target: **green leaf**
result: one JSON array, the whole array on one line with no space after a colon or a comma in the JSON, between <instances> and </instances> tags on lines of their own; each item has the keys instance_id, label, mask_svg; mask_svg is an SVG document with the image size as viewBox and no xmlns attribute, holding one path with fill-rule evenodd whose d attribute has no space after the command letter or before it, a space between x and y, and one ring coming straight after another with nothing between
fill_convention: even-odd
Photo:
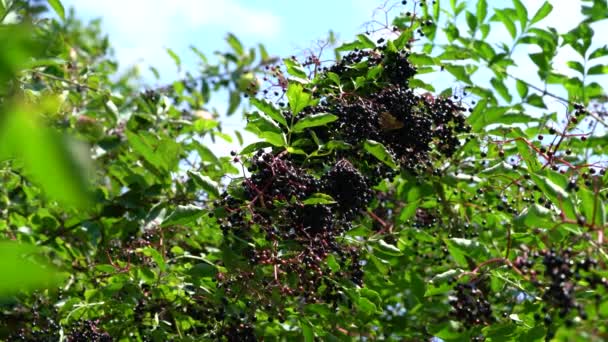
<instances>
[{"instance_id":1,"label":"green leaf","mask_svg":"<svg viewBox=\"0 0 608 342\"><path fill-rule=\"evenodd\" d=\"M13 242L2 241L0 244L0 273L1 271L4 279L0 283L0 299L6 299L22 291L28 291L38 289L51 288L56 286L59 279L57 271L48 264L43 263L38 260L37 255L40 251L36 247L29 245Z\"/></svg>"},{"instance_id":2,"label":"green leaf","mask_svg":"<svg viewBox=\"0 0 608 342\"><path fill-rule=\"evenodd\" d=\"M483 23L487 16L487 8L488 8L487 4L487 0L478 0L476 8L476 12L477 22L479 23Z\"/></svg>"},{"instance_id":3,"label":"green leaf","mask_svg":"<svg viewBox=\"0 0 608 342\"><path fill-rule=\"evenodd\" d=\"M179 56L171 49L170 48L166 48L166 50L169 55L173 60L175 64L179 71L181 68L181 60Z\"/></svg>"},{"instance_id":4,"label":"green leaf","mask_svg":"<svg viewBox=\"0 0 608 342\"><path fill-rule=\"evenodd\" d=\"M494 88L508 104L512 101L512 97L509 92L507 87L505 85L503 80L496 78L492 78L490 82Z\"/></svg>"},{"instance_id":5,"label":"green leaf","mask_svg":"<svg viewBox=\"0 0 608 342\"><path fill-rule=\"evenodd\" d=\"M398 167L393 158L385 146L378 142L372 140L368 140L364 142L364 149L369 153L390 167L394 169Z\"/></svg>"},{"instance_id":6,"label":"green leaf","mask_svg":"<svg viewBox=\"0 0 608 342\"><path fill-rule=\"evenodd\" d=\"M578 73L583 74L585 73L585 69L583 65L579 62L575 61L569 61L565 63L568 67L574 70L580 72Z\"/></svg>"},{"instance_id":7,"label":"green leaf","mask_svg":"<svg viewBox=\"0 0 608 342\"><path fill-rule=\"evenodd\" d=\"M473 130L477 132L482 130L493 123L497 123L502 116L509 110L509 107L503 107L495 106L484 108L483 103L480 101L469 118L469 121Z\"/></svg>"},{"instance_id":8,"label":"green leaf","mask_svg":"<svg viewBox=\"0 0 608 342\"><path fill-rule=\"evenodd\" d=\"M48 0L49 5L50 5L57 15L63 20L65 20L65 10L63 5L60 0Z\"/></svg>"},{"instance_id":9,"label":"green leaf","mask_svg":"<svg viewBox=\"0 0 608 342\"><path fill-rule=\"evenodd\" d=\"M600 194L596 194L588 189L582 188L576 193L580 199L582 213L586 219L586 223L592 224L595 226L604 226L606 219L605 207L604 203Z\"/></svg>"},{"instance_id":10,"label":"green leaf","mask_svg":"<svg viewBox=\"0 0 608 342\"><path fill-rule=\"evenodd\" d=\"M255 112L249 114L246 116L248 121L246 129L256 134L260 137L266 139L270 143L276 146L285 146L286 142L285 136L277 123L262 113Z\"/></svg>"},{"instance_id":11,"label":"green leaf","mask_svg":"<svg viewBox=\"0 0 608 342\"><path fill-rule=\"evenodd\" d=\"M514 220L514 223L518 226L522 227L537 228L545 228L550 226L554 224L554 220L553 213L548 209L544 207L537 204L534 204L529 207L524 209Z\"/></svg>"},{"instance_id":12,"label":"green leaf","mask_svg":"<svg viewBox=\"0 0 608 342\"><path fill-rule=\"evenodd\" d=\"M604 46L599 48L592 52L589 56L589 60L597 58L602 58L600 57L608 56L608 45L604 45Z\"/></svg>"},{"instance_id":13,"label":"green leaf","mask_svg":"<svg viewBox=\"0 0 608 342\"><path fill-rule=\"evenodd\" d=\"M334 199L329 195L322 193L315 193L303 201L302 202L303 205L319 205L317 204L324 205L332 204L336 203Z\"/></svg>"},{"instance_id":14,"label":"green leaf","mask_svg":"<svg viewBox=\"0 0 608 342\"><path fill-rule=\"evenodd\" d=\"M547 108L544 102L543 97L537 94L532 94L528 97L527 97L525 102L533 106L540 108Z\"/></svg>"},{"instance_id":15,"label":"green leaf","mask_svg":"<svg viewBox=\"0 0 608 342\"><path fill-rule=\"evenodd\" d=\"M88 176L90 159L82 156L87 156L86 147L79 145L74 141L47 127L37 119L37 113L43 109L20 104L3 110L4 114L0 123L0 160L16 158L24 163L26 176L31 177L31 181L40 186L47 196L65 206L83 209L88 209L91 204Z\"/></svg>"},{"instance_id":16,"label":"green leaf","mask_svg":"<svg viewBox=\"0 0 608 342\"><path fill-rule=\"evenodd\" d=\"M466 11L465 14L466 21L469 29L471 32L475 32L477 28L477 19L475 15L469 11Z\"/></svg>"},{"instance_id":17,"label":"green leaf","mask_svg":"<svg viewBox=\"0 0 608 342\"><path fill-rule=\"evenodd\" d=\"M436 65L437 63L435 59L427 54L413 52L409 55L408 59L412 64L417 65Z\"/></svg>"},{"instance_id":18,"label":"green leaf","mask_svg":"<svg viewBox=\"0 0 608 342\"><path fill-rule=\"evenodd\" d=\"M308 128L322 126L335 121L339 118L335 115L330 113L318 113L316 114L308 115L304 117L296 122L292 129L295 133L301 132Z\"/></svg>"},{"instance_id":19,"label":"green leaf","mask_svg":"<svg viewBox=\"0 0 608 342\"><path fill-rule=\"evenodd\" d=\"M449 64L445 64L444 66L446 70L452 74L457 80L464 82L472 86L472 82L470 78L470 74L467 71L464 66L460 65Z\"/></svg>"},{"instance_id":20,"label":"green leaf","mask_svg":"<svg viewBox=\"0 0 608 342\"><path fill-rule=\"evenodd\" d=\"M243 150L239 153L243 155L251 153L265 148L273 146L271 143L265 142L257 142L250 144L244 148L243 149Z\"/></svg>"},{"instance_id":21,"label":"green leaf","mask_svg":"<svg viewBox=\"0 0 608 342\"><path fill-rule=\"evenodd\" d=\"M138 248L136 251L141 253L148 257L152 258L152 260L156 263L160 270L164 272L167 268L166 263L162 255L155 249L151 247L146 247L144 248Z\"/></svg>"},{"instance_id":22,"label":"green leaf","mask_svg":"<svg viewBox=\"0 0 608 342\"><path fill-rule=\"evenodd\" d=\"M517 32L516 26L515 25L511 17L507 14L506 14L504 10L496 10L495 12L495 16L498 21L501 21L513 39L515 39Z\"/></svg>"},{"instance_id":23,"label":"green leaf","mask_svg":"<svg viewBox=\"0 0 608 342\"><path fill-rule=\"evenodd\" d=\"M553 8L553 6L547 1L546 0L543 4L533 17L530 24L534 24L540 21L546 17L550 14Z\"/></svg>"},{"instance_id":24,"label":"green leaf","mask_svg":"<svg viewBox=\"0 0 608 342\"><path fill-rule=\"evenodd\" d=\"M590 68L587 72L588 75L597 75L608 74L608 65L603 65L599 64L601 65L596 65Z\"/></svg>"},{"instance_id":25,"label":"green leaf","mask_svg":"<svg viewBox=\"0 0 608 342\"><path fill-rule=\"evenodd\" d=\"M230 91L229 98L229 106L227 110L227 115L229 116L235 113L239 106L241 101L241 95L240 91L236 90L232 90L234 91Z\"/></svg>"},{"instance_id":26,"label":"green leaf","mask_svg":"<svg viewBox=\"0 0 608 342\"><path fill-rule=\"evenodd\" d=\"M521 140L517 140L516 143L517 149L522 159L525 163L529 171L535 172L541 169L541 166L537 154L528 144Z\"/></svg>"},{"instance_id":27,"label":"green leaf","mask_svg":"<svg viewBox=\"0 0 608 342\"><path fill-rule=\"evenodd\" d=\"M305 342L314 342L314 333L312 327L307 323L303 321L301 321L300 324Z\"/></svg>"},{"instance_id":28,"label":"green leaf","mask_svg":"<svg viewBox=\"0 0 608 342\"><path fill-rule=\"evenodd\" d=\"M212 195L219 199L220 195L219 185L207 176L201 175L200 173L191 171L190 170L186 172L190 178L194 181L194 183L208 193Z\"/></svg>"},{"instance_id":29,"label":"green leaf","mask_svg":"<svg viewBox=\"0 0 608 342\"><path fill-rule=\"evenodd\" d=\"M286 58L283 60L286 67L287 73L298 78L303 79L307 79L308 77L304 68L298 63L292 59L290 58Z\"/></svg>"},{"instance_id":30,"label":"green leaf","mask_svg":"<svg viewBox=\"0 0 608 342\"><path fill-rule=\"evenodd\" d=\"M274 120L280 123L286 127L288 126L287 122L280 109L276 108L269 100L255 98L251 98L250 103Z\"/></svg>"},{"instance_id":31,"label":"green leaf","mask_svg":"<svg viewBox=\"0 0 608 342\"><path fill-rule=\"evenodd\" d=\"M365 314L371 314L376 313L377 309L376 305L367 298L363 297L359 297L357 301L357 308L362 312Z\"/></svg>"},{"instance_id":32,"label":"green leaf","mask_svg":"<svg viewBox=\"0 0 608 342\"><path fill-rule=\"evenodd\" d=\"M161 227L164 227L180 225L190 225L195 223L198 218L202 217L205 213L204 209L200 207L193 205L180 205L163 220Z\"/></svg>"},{"instance_id":33,"label":"green leaf","mask_svg":"<svg viewBox=\"0 0 608 342\"><path fill-rule=\"evenodd\" d=\"M530 174L531 178L534 182L541 190L552 202L558 209L562 210L567 217L571 219L577 219L576 211L574 205L570 196L565 190L565 189L558 185L551 179L549 177L537 174ZM562 176L560 175L551 174L555 177Z\"/></svg>"},{"instance_id":34,"label":"green leaf","mask_svg":"<svg viewBox=\"0 0 608 342\"><path fill-rule=\"evenodd\" d=\"M294 117L303 109L311 104L311 94L304 92L303 87L299 84L291 82L288 87L287 96L292 113Z\"/></svg>"},{"instance_id":35,"label":"green leaf","mask_svg":"<svg viewBox=\"0 0 608 342\"><path fill-rule=\"evenodd\" d=\"M370 39L367 35L363 34L358 34L360 35L357 35L358 40L362 43L365 48L372 49L376 47L376 45L374 41Z\"/></svg>"},{"instance_id":36,"label":"green leaf","mask_svg":"<svg viewBox=\"0 0 608 342\"><path fill-rule=\"evenodd\" d=\"M390 244L385 241L381 239L377 241L377 242L374 246L375 249L385 254L393 256L398 256L403 255L402 251L397 247L394 245Z\"/></svg>"},{"instance_id":37,"label":"green leaf","mask_svg":"<svg viewBox=\"0 0 608 342\"><path fill-rule=\"evenodd\" d=\"M157 136L149 132L139 131L136 133L129 130L125 132L129 143L134 152L135 152L141 156L157 171L162 171L167 172L176 168L179 158L180 146L174 141L167 139L161 139Z\"/></svg>"},{"instance_id":38,"label":"green leaf","mask_svg":"<svg viewBox=\"0 0 608 342\"><path fill-rule=\"evenodd\" d=\"M513 0L514 5L517 16L521 24L522 30L523 31L525 30L523 29L527 26L528 18L528 13L526 7L521 1L522 0Z\"/></svg>"},{"instance_id":39,"label":"green leaf","mask_svg":"<svg viewBox=\"0 0 608 342\"><path fill-rule=\"evenodd\" d=\"M475 260L481 260L485 257L487 253L484 246L478 242L480 241L461 238L451 238L445 240L448 250L450 254L459 265L463 267L468 267L468 263L465 255Z\"/></svg>"},{"instance_id":40,"label":"green leaf","mask_svg":"<svg viewBox=\"0 0 608 342\"><path fill-rule=\"evenodd\" d=\"M236 54L238 56L242 56L244 52L244 49L242 44L239 40L234 34L230 33L229 33L226 38L227 42Z\"/></svg>"},{"instance_id":41,"label":"green leaf","mask_svg":"<svg viewBox=\"0 0 608 342\"><path fill-rule=\"evenodd\" d=\"M527 97L529 90L529 89L528 85L524 82L518 79L516 81L516 87L520 98L524 99Z\"/></svg>"},{"instance_id":42,"label":"green leaf","mask_svg":"<svg viewBox=\"0 0 608 342\"><path fill-rule=\"evenodd\" d=\"M357 49L363 49L365 48L365 44L358 40L349 43L345 43L335 49L337 52L341 52L350 51Z\"/></svg>"}]
</instances>

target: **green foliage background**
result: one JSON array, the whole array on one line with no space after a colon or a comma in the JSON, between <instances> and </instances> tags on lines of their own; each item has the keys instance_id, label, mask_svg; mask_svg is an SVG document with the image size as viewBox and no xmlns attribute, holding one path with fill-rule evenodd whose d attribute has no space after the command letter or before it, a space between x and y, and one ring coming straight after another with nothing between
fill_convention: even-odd
<instances>
[{"instance_id":1,"label":"green foliage background","mask_svg":"<svg viewBox=\"0 0 608 342\"><path fill-rule=\"evenodd\" d=\"M158 89L141 91L141 80L133 69L120 74L98 22L83 24L58 1L0 0L0 230L3 241L0 246L0 338L7 340L78 340L78 331L95 326L87 340L154 341L244 340L230 333L251 326L251 338L270 340L445 340L600 341L608 339L608 275L604 231L606 224L606 90L606 39L591 26L608 17L606 0L583 0L584 22L565 34L537 24L553 10L548 1L534 14L519 0L504 8L496 8L488 1L430 1L408 5L411 13L389 12L392 21L374 28L373 37L362 34L335 49L335 58L357 49L375 50L381 45L409 51L408 59L418 70L408 84L420 93L463 101L471 131L460 135L461 145L453 156L432 166L441 172L414 174L401 168L388 147L371 140L357 147L313 132L334 125L338 113L304 114L320 89L337 95L346 90L375 89L380 72L364 62L357 66L366 75L349 80L323 75L316 64L272 57L263 46L248 47L232 34L227 36L228 49L213 63L200 50L201 72ZM263 149L299 160L299 167L318 177L336 155L381 161L397 175L374 185L375 198L340 238L340 245L362 251L363 285L332 278L342 299L337 306L321 301L307 302L296 296L256 292L256 285L268 276L261 271L251 279L241 276L247 258L237 252L242 245L266 246L262 237L240 242L238 233L222 233L217 201L241 185L250 156ZM533 254L569 255L573 263L593 262L594 267L567 281L580 308L562 315L545 296L549 282L543 262L525 264ZM209 112L208 104L220 92L229 92L229 116L242 110L248 127L261 140L242 149L236 157L218 157L200 139L232 140L222 127L223 115ZM494 321L468 325L453 314L450 301L458 284L479 284L492 307ZM510 72L518 63L515 52L535 45L543 51L529 54L542 84L515 77ZM558 73L552 60L567 45L580 55L566 65L579 75L572 77ZM281 99L274 102L251 93L265 88L264 76L277 81ZM456 82L443 91L425 82L424 75L432 73ZM497 43L487 38L502 25L511 40ZM305 204L330 205L334 199L319 193ZM342 267L331 254L322 262L333 272ZM546 101L563 102L563 111L548 112ZM227 281L235 287L236 296L217 286ZM487 82L473 82L475 75L489 75ZM181 57L168 50L178 66ZM57 19L49 19L48 8Z\"/></svg>"}]
</instances>

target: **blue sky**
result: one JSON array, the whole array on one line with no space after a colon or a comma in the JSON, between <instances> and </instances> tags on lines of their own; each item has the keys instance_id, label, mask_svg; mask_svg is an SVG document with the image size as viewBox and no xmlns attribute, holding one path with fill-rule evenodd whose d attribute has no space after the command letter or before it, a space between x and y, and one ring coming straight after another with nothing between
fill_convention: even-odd
<instances>
[{"instance_id":1,"label":"blue sky","mask_svg":"<svg viewBox=\"0 0 608 342\"><path fill-rule=\"evenodd\" d=\"M123 67L137 64L153 86L155 82L146 68L151 64L161 71L161 85L176 78L178 72L164 48L171 48L181 57L185 70L196 70L197 61L189 46L194 45L209 56L216 50L227 50L227 45L224 40L227 32L234 32L247 47L263 42L271 55L285 57L293 55L301 55L304 50L315 46L316 41L326 38L329 30L333 30L341 40L350 41L357 34L365 31L364 23L371 21L375 9L386 2L382 0L311 0L305 1L261 0L62 0L67 7L75 6L77 15L85 20L102 17L104 31L109 35L117 57ZM582 20L580 0L548 0L554 7L554 11L537 25L554 27L561 33L567 32ZM533 83L537 80L534 66L526 55L538 51L536 47L523 45L517 49L514 58L522 62L510 72ZM554 63L557 70L568 75L574 75L566 66L566 61L579 59L570 47L563 48ZM425 80L441 90L454 85L453 79L445 73L425 74ZM608 37L601 32L608 32L608 21L594 25L597 45L608 44ZM506 31L499 24L488 39L490 44L511 40ZM243 127L244 123L237 114L222 123L229 128ZM545 0L527 0L528 12L531 17ZM215 145L219 154L227 154L230 150L240 148L235 144ZM510 4L510 0L488 0L490 7L504 7ZM212 105L223 113L226 106L221 96ZM549 101L550 111L563 111L563 106ZM251 142L255 138L246 134L246 141ZM470 0L471 8L477 1ZM384 20L382 15L376 19Z\"/></svg>"},{"instance_id":2,"label":"blue sky","mask_svg":"<svg viewBox=\"0 0 608 342\"><path fill-rule=\"evenodd\" d=\"M227 49L224 39L227 32L233 32L247 45L253 46L258 43L263 43L271 54L281 56L289 56L312 46L316 40L326 37L328 31L332 29L346 39L350 39L361 30L361 25L370 19L373 10L379 2L367 0L341 1L328 1L312 0L299 3L291 1L197 0L64 0L65 6L74 6L79 17L86 19L101 17L120 61L125 65L137 63L150 64L163 71L163 78L170 79L175 69L171 60L163 50L169 47L179 54L187 68L195 67L196 59L187 47L194 45L204 52L210 54L214 51Z\"/></svg>"}]
</instances>

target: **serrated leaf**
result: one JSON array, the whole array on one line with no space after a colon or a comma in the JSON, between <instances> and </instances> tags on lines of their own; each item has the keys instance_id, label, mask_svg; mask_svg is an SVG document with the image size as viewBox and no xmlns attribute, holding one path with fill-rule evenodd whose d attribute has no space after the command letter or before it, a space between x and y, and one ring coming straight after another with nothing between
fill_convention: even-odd
<instances>
[{"instance_id":1,"label":"serrated leaf","mask_svg":"<svg viewBox=\"0 0 608 342\"><path fill-rule=\"evenodd\" d=\"M308 77L304 68L298 63L292 59L291 58L287 58L283 60L286 67L287 73L298 78L303 79L307 79Z\"/></svg>"},{"instance_id":2,"label":"serrated leaf","mask_svg":"<svg viewBox=\"0 0 608 342\"><path fill-rule=\"evenodd\" d=\"M276 146L285 146L286 142L286 139L278 124L263 113L254 112L247 115L248 122L246 126L246 129L256 134L270 143Z\"/></svg>"},{"instance_id":3,"label":"serrated leaf","mask_svg":"<svg viewBox=\"0 0 608 342\"><path fill-rule=\"evenodd\" d=\"M308 115L297 121L292 128L293 131L297 133L301 132L308 128L322 126L335 121L339 118L335 115L330 113L318 113L316 114Z\"/></svg>"},{"instance_id":4,"label":"serrated leaf","mask_svg":"<svg viewBox=\"0 0 608 342\"><path fill-rule=\"evenodd\" d=\"M570 196L566 190L555 183L552 180L545 176L536 174L530 174L531 178L534 182L541 190L552 202L556 206L561 209L563 209L565 215L569 218L574 219L577 217L575 208Z\"/></svg>"},{"instance_id":5,"label":"serrated leaf","mask_svg":"<svg viewBox=\"0 0 608 342\"><path fill-rule=\"evenodd\" d=\"M207 176L202 175L198 173L189 170L187 173L189 177L193 180L195 184L210 194L217 198L220 197L219 185L214 181Z\"/></svg>"},{"instance_id":6,"label":"serrated leaf","mask_svg":"<svg viewBox=\"0 0 608 342\"><path fill-rule=\"evenodd\" d=\"M302 85L295 83L290 83L287 92L287 96L292 113L293 116L296 116L301 110L310 105L311 101L311 94L304 92Z\"/></svg>"},{"instance_id":7,"label":"serrated leaf","mask_svg":"<svg viewBox=\"0 0 608 342\"><path fill-rule=\"evenodd\" d=\"M180 205L167 216L162 222L161 227L165 227L179 225L187 225L195 223L196 220L204 215L205 212L203 208L193 205Z\"/></svg>"},{"instance_id":8,"label":"serrated leaf","mask_svg":"<svg viewBox=\"0 0 608 342\"><path fill-rule=\"evenodd\" d=\"M287 122L280 109L274 106L270 101L263 99L251 98L250 101L251 104L274 120L278 122L286 127L288 126Z\"/></svg>"},{"instance_id":9,"label":"serrated leaf","mask_svg":"<svg viewBox=\"0 0 608 342\"><path fill-rule=\"evenodd\" d=\"M368 140L364 142L364 149L378 159L390 167L394 169L398 167L393 158L385 146L378 142L372 140Z\"/></svg>"}]
</instances>

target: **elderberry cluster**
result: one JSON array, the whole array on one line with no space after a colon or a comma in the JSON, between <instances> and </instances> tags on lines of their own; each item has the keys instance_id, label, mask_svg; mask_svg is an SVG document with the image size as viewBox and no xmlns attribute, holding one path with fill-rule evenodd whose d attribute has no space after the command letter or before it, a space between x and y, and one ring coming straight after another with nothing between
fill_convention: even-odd
<instances>
[{"instance_id":1,"label":"elderberry cluster","mask_svg":"<svg viewBox=\"0 0 608 342\"><path fill-rule=\"evenodd\" d=\"M235 234L242 241L252 242L240 250L248 263L247 267L222 275L217 288L225 289L227 294L234 293L233 287L241 282L237 278L247 275L247 282L257 282L254 290L271 292L278 291L284 295L297 297L307 302L334 301L341 298L330 282L325 281L324 276L351 281L358 286L364 284L360 251L354 247L341 246L337 239L350 228L352 220L362 213L373 197L368 179L347 160L342 159L327 168L326 172L316 175L309 174L286 155L260 151L253 156L248 166L251 175L240 183L242 196L233 191L218 202L218 219L226 238L226 243L232 243L232 249L236 248L230 237ZM340 265L340 273L327 266L326 260L330 254ZM239 291L249 291L239 287Z\"/></svg>"},{"instance_id":2,"label":"elderberry cluster","mask_svg":"<svg viewBox=\"0 0 608 342\"><path fill-rule=\"evenodd\" d=\"M453 309L452 313L453 317L468 327L479 325L492 323L495 319L492 314L492 309L490 304L486 299L482 290L474 283L461 283L456 285L455 290L455 295L449 299Z\"/></svg>"},{"instance_id":3,"label":"elderberry cluster","mask_svg":"<svg viewBox=\"0 0 608 342\"><path fill-rule=\"evenodd\" d=\"M545 251L541 252L544 269L543 275L548 282L544 287L543 300L550 306L559 310L559 317L564 318L574 309L578 310L579 317L583 318L587 316L582 307L576 300L577 289L579 291L578 280L584 278L591 288L595 288L599 285L607 286L606 280L601 278L596 275L589 272L597 265L597 261L587 257L580 259L577 263L571 250L567 249L559 253L553 250Z\"/></svg>"},{"instance_id":4,"label":"elderberry cluster","mask_svg":"<svg viewBox=\"0 0 608 342\"><path fill-rule=\"evenodd\" d=\"M351 163L346 160L342 159L326 174L322 178L324 191L332 196L338 203L342 212L348 217L353 217L370 202L372 196L372 192L366 179ZM357 193L357 197L352 195Z\"/></svg>"},{"instance_id":5,"label":"elderberry cluster","mask_svg":"<svg viewBox=\"0 0 608 342\"><path fill-rule=\"evenodd\" d=\"M99 321L87 320L83 320L75 323L69 327L68 332L66 339L67 342L91 341L100 342L110 342L114 340L109 334L101 329L98 325Z\"/></svg>"},{"instance_id":6,"label":"elderberry cluster","mask_svg":"<svg viewBox=\"0 0 608 342\"><path fill-rule=\"evenodd\" d=\"M422 94L409 87L409 79L416 74L416 70L407 59L410 54L404 50L397 52L388 50L385 45L375 49L357 50L347 55L339 62L327 70L327 78L335 80L337 75L342 83L343 90L340 94L326 93L319 105L304 109L297 117L302 117L315 113L328 112L338 116L338 120L326 132L316 128L315 133L325 139L339 139L356 146L367 140L377 141L385 145L404 169L420 173L430 170L434 160L441 157L451 157L460 145L459 134L469 132L471 128L465 123L464 107L448 98L435 97L429 93ZM379 68L377 79L357 82L366 82L350 90L349 86L353 80L367 79L369 70ZM363 64L367 64L367 68L359 67Z\"/></svg>"}]
</instances>

